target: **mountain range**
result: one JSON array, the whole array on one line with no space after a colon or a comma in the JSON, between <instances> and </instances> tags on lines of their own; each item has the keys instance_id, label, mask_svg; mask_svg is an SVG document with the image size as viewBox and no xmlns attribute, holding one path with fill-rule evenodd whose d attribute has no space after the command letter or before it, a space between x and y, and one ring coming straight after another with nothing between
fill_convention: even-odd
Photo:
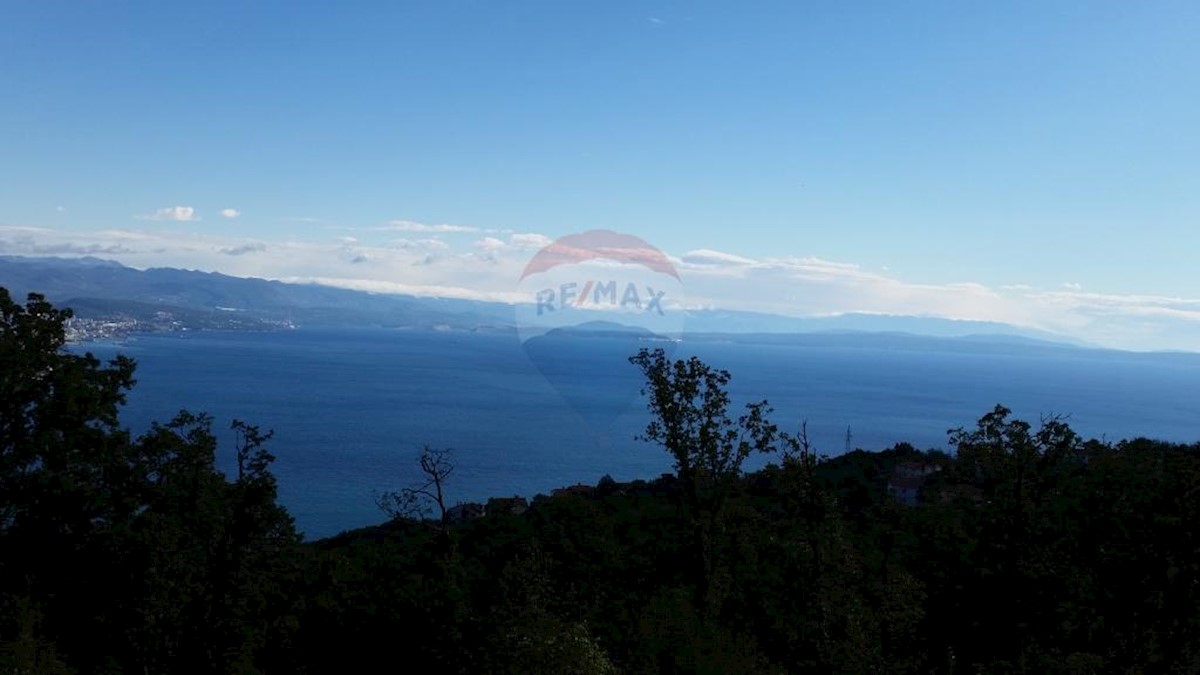
<instances>
[{"instance_id":1,"label":"mountain range","mask_svg":"<svg viewBox=\"0 0 1200 675\"><path fill-rule=\"evenodd\" d=\"M515 307L504 303L372 293L312 284L300 284L173 268L136 269L113 261L91 257L71 258L0 256L0 285L19 301L29 292L39 292L56 305L70 307L80 319L95 321L125 321L136 330L161 328L184 329L268 329L283 326L380 326L397 328L515 332ZM1082 344L1063 336L1000 323L953 320L944 318L850 313L825 317L796 317L732 310L692 310L685 315L687 336L741 335L738 340L778 340L780 334L841 333L880 333L1024 343Z\"/></svg>"}]
</instances>

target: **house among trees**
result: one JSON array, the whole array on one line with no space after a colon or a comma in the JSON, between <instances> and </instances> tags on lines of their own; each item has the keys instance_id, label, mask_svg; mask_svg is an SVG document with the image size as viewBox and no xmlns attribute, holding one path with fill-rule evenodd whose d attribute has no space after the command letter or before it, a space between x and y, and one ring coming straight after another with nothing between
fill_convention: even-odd
<instances>
[{"instance_id":1,"label":"house among trees","mask_svg":"<svg viewBox=\"0 0 1200 675\"><path fill-rule=\"evenodd\" d=\"M472 502L464 503L461 502L447 510L447 519L452 523L461 524L483 517L486 512L484 505Z\"/></svg>"},{"instance_id":2,"label":"house among trees","mask_svg":"<svg viewBox=\"0 0 1200 675\"><path fill-rule=\"evenodd\" d=\"M575 485L559 488L552 491L551 497L560 497L569 495L584 496L592 496L595 491L595 487L590 485L580 483Z\"/></svg>"},{"instance_id":3,"label":"house among trees","mask_svg":"<svg viewBox=\"0 0 1200 675\"><path fill-rule=\"evenodd\" d=\"M941 470L940 466L931 463L909 461L898 463L895 467L887 486L888 494L907 505L914 506L918 503L920 490L929 476Z\"/></svg>"},{"instance_id":4,"label":"house among trees","mask_svg":"<svg viewBox=\"0 0 1200 675\"><path fill-rule=\"evenodd\" d=\"M510 498L501 498L495 497L489 499L486 505L486 513L489 515L504 515L521 516L529 509L529 503L525 497L518 496L514 496Z\"/></svg>"},{"instance_id":5,"label":"house among trees","mask_svg":"<svg viewBox=\"0 0 1200 675\"><path fill-rule=\"evenodd\" d=\"M983 490L976 486L963 484L957 484L944 487L939 493L940 502L946 504L960 502L977 505L984 502Z\"/></svg>"}]
</instances>

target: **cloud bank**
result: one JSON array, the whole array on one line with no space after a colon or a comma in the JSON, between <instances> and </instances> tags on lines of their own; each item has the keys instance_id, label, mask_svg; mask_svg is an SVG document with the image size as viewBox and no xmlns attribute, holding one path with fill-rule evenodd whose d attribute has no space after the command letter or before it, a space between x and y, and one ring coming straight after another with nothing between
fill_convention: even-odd
<instances>
[{"instance_id":1,"label":"cloud bank","mask_svg":"<svg viewBox=\"0 0 1200 675\"><path fill-rule=\"evenodd\" d=\"M914 282L847 262L800 256L755 258L709 249L698 249L671 256L685 286L688 306L807 316L865 313L924 316L1001 322L1046 331L1116 348L1200 350L1200 298L1094 293L1074 284L1047 289L1024 286L991 287L971 282L936 284ZM538 233L501 232L468 227L393 221L383 231L372 227L369 235L269 241L210 234L124 229L78 232L44 228L0 226L0 254L31 255L102 256L136 268L168 266L299 282L310 282L374 292L425 295L509 302L529 301L516 291L521 272L533 253L552 240ZM489 233L476 239L442 239L441 234ZM166 209L171 219L194 218L194 212ZM417 233L424 236L387 238L387 232Z\"/></svg>"}]
</instances>

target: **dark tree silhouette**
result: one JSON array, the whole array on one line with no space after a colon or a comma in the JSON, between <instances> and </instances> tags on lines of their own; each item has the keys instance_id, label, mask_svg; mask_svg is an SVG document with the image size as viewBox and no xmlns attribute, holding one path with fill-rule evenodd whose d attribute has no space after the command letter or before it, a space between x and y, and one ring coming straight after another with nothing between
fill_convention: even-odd
<instances>
[{"instance_id":1,"label":"dark tree silhouette","mask_svg":"<svg viewBox=\"0 0 1200 675\"><path fill-rule=\"evenodd\" d=\"M447 536L449 524L449 508L447 504L446 485L455 468L452 449L435 448L424 446L417 460L424 479L416 485L385 493L377 499L378 506L392 519L404 518L427 520L431 514L436 513L436 528L443 537Z\"/></svg>"},{"instance_id":2,"label":"dark tree silhouette","mask_svg":"<svg viewBox=\"0 0 1200 675\"><path fill-rule=\"evenodd\" d=\"M772 410L766 400L747 404L745 413L735 421L729 415L730 400L726 388L731 377L728 371L712 368L696 357L671 362L662 349L643 349L629 360L640 369L647 381L642 391L652 418L639 438L662 446L672 457L682 488L682 506L692 527L695 562L696 603L703 613L714 611L719 601L713 595L721 543L715 540L721 528L725 506L746 459L753 453L773 452L780 441L790 438L766 418Z\"/></svg>"}]
</instances>

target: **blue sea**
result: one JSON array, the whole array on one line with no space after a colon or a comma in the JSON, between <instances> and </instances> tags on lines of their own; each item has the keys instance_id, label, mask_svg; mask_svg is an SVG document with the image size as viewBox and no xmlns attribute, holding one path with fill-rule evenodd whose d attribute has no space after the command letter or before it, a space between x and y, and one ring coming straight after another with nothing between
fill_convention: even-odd
<instances>
[{"instance_id":1,"label":"blue sea","mask_svg":"<svg viewBox=\"0 0 1200 675\"><path fill-rule=\"evenodd\" d=\"M234 418L275 431L268 448L275 454L281 499L309 539L383 521L374 495L417 482L416 459L422 445L453 449L457 467L448 486L452 501L478 501L490 496L533 495L578 482L593 484L606 473L619 481L654 477L672 468L664 451L634 438L650 419L640 396L640 374L626 359L640 346L662 346L627 336L580 337L555 343L532 356L512 335L460 332L314 328L277 332L196 333L137 336L118 343L91 343L72 347L106 359L121 352L137 360L137 384L129 395L122 421L135 432L145 431L152 420L167 421L181 409L213 414L222 443L221 467L231 467L233 434L227 427ZM821 454L837 455L850 445L876 451L905 440L921 448L947 449L947 429L970 425L999 403L1035 425L1042 415L1067 415L1072 428L1085 436L1114 440L1143 436L1186 442L1200 441L1200 355L1154 354L921 340L876 341L828 336L789 343L759 344L712 340L672 342L675 357L694 356L732 373L730 391L736 406L765 397L774 406L773 420L783 429L797 431L803 422Z\"/></svg>"}]
</instances>

